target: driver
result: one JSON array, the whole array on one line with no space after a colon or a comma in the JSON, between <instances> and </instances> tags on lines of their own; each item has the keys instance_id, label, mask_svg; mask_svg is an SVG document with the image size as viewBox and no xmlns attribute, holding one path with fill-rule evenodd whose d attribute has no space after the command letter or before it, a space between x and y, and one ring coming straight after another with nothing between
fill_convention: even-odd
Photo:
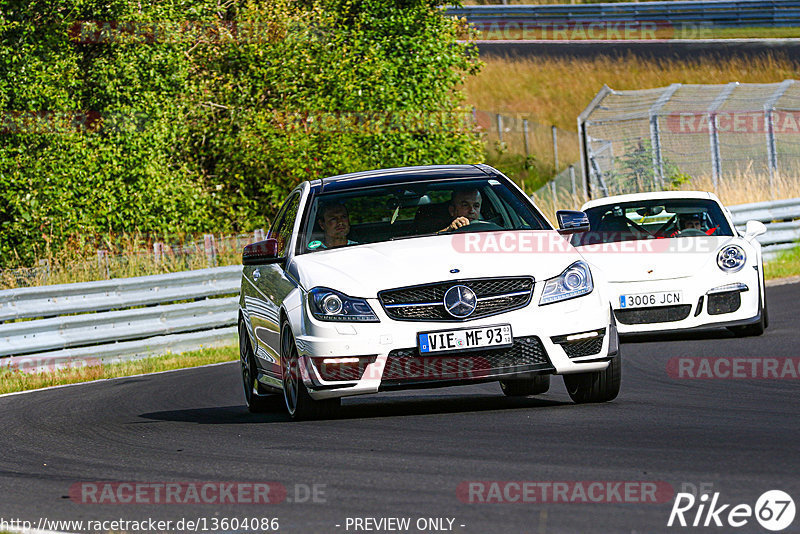
<instances>
[{"instance_id":1,"label":"driver","mask_svg":"<svg viewBox=\"0 0 800 534\"><path fill-rule=\"evenodd\" d=\"M450 202L448 207L450 215L453 219L451 223L439 232L451 231L467 225L476 220L480 219L480 213L482 202L481 193L476 189L464 189L453 191Z\"/></svg>"},{"instance_id":2,"label":"driver","mask_svg":"<svg viewBox=\"0 0 800 534\"><path fill-rule=\"evenodd\" d=\"M323 241L317 246L324 249L356 244L358 243L347 238L350 229L349 214L345 205L341 203L324 204L319 211L318 222L324 233Z\"/></svg>"},{"instance_id":3,"label":"driver","mask_svg":"<svg viewBox=\"0 0 800 534\"><path fill-rule=\"evenodd\" d=\"M680 222L680 229L681 231L690 229L694 229L698 230L703 231L701 217L697 214L689 214L681 217Z\"/></svg>"}]
</instances>

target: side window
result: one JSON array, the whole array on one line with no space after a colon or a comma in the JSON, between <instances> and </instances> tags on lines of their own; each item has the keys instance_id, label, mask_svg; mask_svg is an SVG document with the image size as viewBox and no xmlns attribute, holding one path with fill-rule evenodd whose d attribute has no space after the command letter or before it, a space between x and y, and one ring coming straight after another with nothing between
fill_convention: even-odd
<instances>
[{"instance_id":1,"label":"side window","mask_svg":"<svg viewBox=\"0 0 800 534\"><path fill-rule=\"evenodd\" d=\"M288 247L291 240L292 232L297 215L300 199L300 194L296 193L289 198L285 203L271 230L269 237L278 239L279 256L285 256L288 251Z\"/></svg>"}]
</instances>

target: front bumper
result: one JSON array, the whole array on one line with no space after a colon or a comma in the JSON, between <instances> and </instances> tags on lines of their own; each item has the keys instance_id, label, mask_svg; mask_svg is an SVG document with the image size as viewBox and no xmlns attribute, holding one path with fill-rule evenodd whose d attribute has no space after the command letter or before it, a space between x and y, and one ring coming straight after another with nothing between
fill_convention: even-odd
<instances>
[{"instance_id":1,"label":"front bumper","mask_svg":"<svg viewBox=\"0 0 800 534\"><path fill-rule=\"evenodd\" d=\"M477 320L454 323L397 321L388 318L377 299L368 302L380 319L380 323L332 323L318 321L303 313L302 307L294 312L292 323L302 325L295 337L300 357L302 378L312 397L317 400L378 392L383 390L438 387L499 380L506 378L523 378L541 374L563 374L602 371L607 367L609 358L618 351L617 333L608 304L597 291L579 298L544 306L537 306L539 295L535 290L531 303L524 308ZM510 348L426 355L420 355L417 348L418 332L510 324L514 343Z\"/></svg>"},{"instance_id":2,"label":"front bumper","mask_svg":"<svg viewBox=\"0 0 800 534\"><path fill-rule=\"evenodd\" d=\"M727 275L716 273L712 276L700 274L694 276L654 281L624 282L613 282L608 284L609 296L621 335L634 334L660 333L674 331L699 330L731 326L738 326L756 323L761 319L762 293L759 271L752 266L747 266L739 272ZM680 304L647 308L635 308L621 309L620 304L620 294L643 294L674 291L683 291L683 298Z\"/></svg>"}]
</instances>

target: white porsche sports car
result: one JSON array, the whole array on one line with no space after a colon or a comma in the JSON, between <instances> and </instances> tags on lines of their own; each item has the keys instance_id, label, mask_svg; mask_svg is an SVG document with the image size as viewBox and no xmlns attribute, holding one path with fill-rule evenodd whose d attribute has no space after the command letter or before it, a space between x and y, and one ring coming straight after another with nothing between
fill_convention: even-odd
<instances>
[{"instance_id":1,"label":"white porsche sports car","mask_svg":"<svg viewBox=\"0 0 800 534\"><path fill-rule=\"evenodd\" d=\"M620 334L646 333L715 327L726 327L739 336L761 335L768 324L761 246L755 238L767 230L759 221L748 221L744 235L740 235L734 226L728 211L714 194L705 192L672 191L613 196L590 201L582 207L590 221L591 231L573 236L572 242L590 264L601 271L606 282L603 287L614 310Z\"/></svg>"},{"instance_id":2,"label":"white porsche sports car","mask_svg":"<svg viewBox=\"0 0 800 534\"><path fill-rule=\"evenodd\" d=\"M527 196L501 172L484 165L416 167L362 172L301 183L288 197L275 218L267 239L245 247L239 318L240 358L245 397L250 411L268 410L270 394L282 394L289 413L295 419L328 416L339 406L341 397L398 389L435 387L498 381L506 395L530 395L547 392L551 374L563 374L568 393L575 402L604 402L616 398L621 381L617 330L607 301L595 289L591 269L563 236L589 229L584 213L559 211L560 230L555 231Z\"/></svg>"}]
</instances>

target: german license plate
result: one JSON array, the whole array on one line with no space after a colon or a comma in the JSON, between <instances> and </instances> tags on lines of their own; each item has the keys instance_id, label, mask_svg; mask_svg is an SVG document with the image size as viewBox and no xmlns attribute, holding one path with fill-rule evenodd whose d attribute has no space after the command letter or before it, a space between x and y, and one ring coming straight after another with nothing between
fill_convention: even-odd
<instances>
[{"instance_id":1,"label":"german license plate","mask_svg":"<svg viewBox=\"0 0 800 534\"><path fill-rule=\"evenodd\" d=\"M451 352L477 348L495 348L511 346L513 342L510 324L504 324L484 327L430 332L418 334L419 351L421 354L439 352Z\"/></svg>"},{"instance_id":2,"label":"german license plate","mask_svg":"<svg viewBox=\"0 0 800 534\"><path fill-rule=\"evenodd\" d=\"M675 305L684 303L683 292L679 290L677 291L667 291L647 293L631 294L624 294L619 296L619 304L621 309L626 308L632 308L653 307Z\"/></svg>"}]
</instances>

